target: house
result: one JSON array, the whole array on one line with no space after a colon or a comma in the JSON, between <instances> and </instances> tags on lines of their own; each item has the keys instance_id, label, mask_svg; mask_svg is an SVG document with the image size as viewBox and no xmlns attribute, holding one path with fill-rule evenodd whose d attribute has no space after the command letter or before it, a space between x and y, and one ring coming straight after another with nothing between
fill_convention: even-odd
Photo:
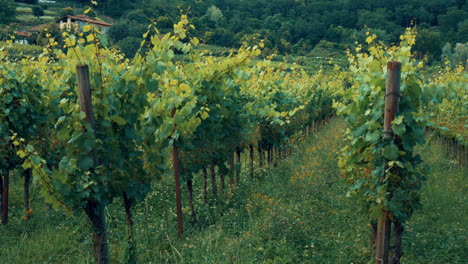
<instances>
[{"instance_id":1,"label":"house","mask_svg":"<svg viewBox=\"0 0 468 264\"><path fill-rule=\"evenodd\" d=\"M73 29L80 30L80 32L85 25L94 25L100 28L102 33L106 33L107 30L112 24L99 20L95 18L80 14L75 16L68 15L57 20L57 27L61 30L69 30ZM33 27L29 29L25 32L17 31L15 32L16 38L15 42L23 44L29 44L27 39L32 36L38 34L46 28L50 24L41 24Z\"/></svg>"},{"instance_id":2,"label":"house","mask_svg":"<svg viewBox=\"0 0 468 264\"><path fill-rule=\"evenodd\" d=\"M19 31L15 31L16 38L15 39L15 43L24 44L29 44L28 40L27 39L30 35L30 33L23 32Z\"/></svg>"},{"instance_id":3,"label":"house","mask_svg":"<svg viewBox=\"0 0 468 264\"><path fill-rule=\"evenodd\" d=\"M36 34L40 32L41 30L47 26L47 24L39 24L41 25L34 26L34 27L29 29L24 32L25 31L15 31L15 43L24 44L30 44L28 39L34 34Z\"/></svg>"},{"instance_id":4,"label":"house","mask_svg":"<svg viewBox=\"0 0 468 264\"><path fill-rule=\"evenodd\" d=\"M80 30L86 25L94 25L100 27L101 31L101 32L106 33L107 30L112 24L99 20L95 18L80 14L81 15L72 16L74 15L68 15L57 20L60 29L70 29L74 28Z\"/></svg>"}]
</instances>

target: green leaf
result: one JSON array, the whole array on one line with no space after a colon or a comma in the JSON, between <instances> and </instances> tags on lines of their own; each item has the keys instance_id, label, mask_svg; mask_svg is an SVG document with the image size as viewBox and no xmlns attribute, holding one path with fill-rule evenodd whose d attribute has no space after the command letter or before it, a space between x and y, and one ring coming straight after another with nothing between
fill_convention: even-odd
<instances>
[{"instance_id":1,"label":"green leaf","mask_svg":"<svg viewBox=\"0 0 468 264\"><path fill-rule=\"evenodd\" d=\"M128 123L127 122L127 121L121 117L119 116L114 116L110 117L111 120L121 126L122 126Z\"/></svg>"},{"instance_id":2,"label":"green leaf","mask_svg":"<svg viewBox=\"0 0 468 264\"><path fill-rule=\"evenodd\" d=\"M385 158L389 160L397 160L399 156L399 147L392 143L383 148L382 153Z\"/></svg>"},{"instance_id":3,"label":"green leaf","mask_svg":"<svg viewBox=\"0 0 468 264\"><path fill-rule=\"evenodd\" d=\"M23 158L27 156L26 152L22 150L18 150L16 154L21 158Z\"/></svg>"},{"instance_id":4,"label":"green leaf","mask_svg":"<svg viewBox=\"0 0 468 264\"><path fill-rule=\"evenodd\" d=\"M77 132L75 132L67 143L72 143L74 142L84 134L81 132L75 133Z\"/></svg>"},{"instance_id":5,"label":"green leaf","mask_svg":"<svg viewBox=\"0 0 468 264\"><path fill-rule=\"evenodd\" d=\"M33 146L28 144L25 148L26 148L27 151L31 153L35 151L34 147Z\"/></svg>"},{"instance_id":6,"label":"green leaf","mask_svg":"<svg viewBox=\"0 0 468 264\"><path fill-rule=\"evenodd\" d=\"M405 124L401 123L399 124L393 124L392 129L393 132L397 135L401 136L406 132L406 128Z\"/></svg>"},{"instance_id":7,"label":"green leaf","mask_svg":"<svg viewBox=\"0 0 468 264\"><path fill-rule=\"evenodd\" d=\"M55 125L55 127L59 126L62 122L63 124L63 122L66 118L66 116L61 116L57 121Z\"/></svg>"},{"instance_id":8,"label":"green leaf","mask_svg":"<svg viewBox=\"0 0 468 264\"><path fill-rule=\"evenodd\" d=\"M367 129L367 126L365 125L363 125L359 127L352 132L354 137L359 137L363 135Z\"/></svg>"},{"instance_id":9,"label":"green leaf","mask_svg":"<svg viewBox=\"0 0 468 264\"><path fill-rule=\"evenodd\" d=\"M81 170L86 171L90 169L93 166L94 162L92 157L88 156L83 158L79 160L78 159L77 165Z\"/></svg>"},{"instance_id":10,"label":"green leaf","mask_svg":"<svg viewBox=\"0 0 468 264\"><path fill-rule=\"evenodd\" d=\"M42 159L41 158L37 156L33 156L31 159L32 163L37 166L41 163Z\"/></svg>"},{"instance_id":11,"label":"green leaf","mask_svg":"<svg viewBox=\"0 0 468 264\"><path fill-rule=\"evenodd\" d=\"M392 121L392 124L397 125L401 124L403 123L403 119L404 117L405 116L401 115L397 117Z\"/></svg>"},{"instance_id":12,"label":"green leaf","mask_svg":"<svg viewBox=\"0 0 468 264\"><path fill-rule=\"evenodd\" d=\"M86 118L86 113L82 111L80 111L78 115L78 117L81 121L82 120Z\"/></svg>"},{"instance_id":13,"label":"green leaf","mask_svg":"<svg viewBox=\"0 0 468 264\"><path fill-rule=\"evenodd\" d=\"M70 130L68 127L65 127L61 129L57 134L57 139L61 141L64 141L68 139L69 138Z\"/></svg>"},{"instance_id":14,"label":"green leaf","mask_svg":"<svg viewBox=\"0 0 468 264\"><path fill-rule=\"evenodd\" d=\"M200 117L204 120L208 118L209 116L208 112L204 111L202 113L201 111Z\"/></svg>"},{"instance_id":15,"label":"green leaf","mask_svg":"<svg viewBox=\"0 0 468 264\"><path fill-rule=\"evenodd\" d=\"M24 170L31 168L32 168L32 162L29 160L25 160L25 162L21 165Z\"/></svg>"},{"instance_id":16,"label":"green leaf","mask_svg":"<svg viewBox=\"0 0 468 264\"><path fill-rule=\"evenodd\" d=\"M366 141L374 143L378 142L380 138L381 134L379 131L371 131L366 134L366 138L365 136Z\"/></svg>"}]
</instances>

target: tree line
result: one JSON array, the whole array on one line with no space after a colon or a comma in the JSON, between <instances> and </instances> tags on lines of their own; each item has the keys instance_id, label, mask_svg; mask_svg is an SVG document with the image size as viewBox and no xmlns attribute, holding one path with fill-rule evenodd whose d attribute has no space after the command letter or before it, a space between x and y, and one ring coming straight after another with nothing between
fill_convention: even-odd
<instances>
[{"instance_id":1,"label":"tree line","mask_svg":"<svg viewBox=\"0 0 468 264\"><path fill-rule=\"evenodd\" d=\"M365 32L369 30L378 35L383 42L389 44L399 42L399 37L407 27L416 26L420 29L415 49L421 57L428 56L430 61L440 59L442 48L446 43L463 43L468 41L468 6L465 0L444 1L440 0L410 0L406 1L398 0L379 1L363 0L323 0L319 1L305 0L212 0L208 1L180 0L173 1L159 0L146 1L136 0L104 0L98 8L104 14L115 18L116 22L110 32L110 38L115 43L119 43L122 48L127 49L132 45L136 45L150 20L154 19L160 29L170 29L182 10L188 14L196 28L195 35L206 43L228 47L238 47L243 43L260 38L265 39L266 50L272 53L320 56L332 55L333 51L340 50L344 51L346 47L353 47L355 42L363 43L365 39Z\"/></svg>"},{"instance_id":2,"label":"tree line","mask_svg":"<svg viewBox=\"0 0 468 264\"><path fill-rule=\"evenodd\" d=\"M465 0L406 0L377 0L322 0L318 1L306 0L210 0L206 1L188 0L99 0L95 9L98 15L114 19L114 23L109 32L110 41L130 57L136 53L149 23L153 22L163 33L169 32L182 13L187 14L195 28L192 33L204 43L231 48L238 48L244 43L256 43L260 38L265 40L265 55L276 53L315 57L344 57L344 49L355 48L356 42L363 43L366 37L365 33L369 31L376 34L386 44L396 43L406 27L416 26L419 30L414 50L419 58L427 57L430 63L441 59L443 47L448 43L454 47L457 43L466 43L468 39L468 5ZM0 0L1 5L0 10L0 23L7 24L13 22L14 7L13 0ZM87 0L71 0L84 6L92 4ZM18 2L29 2L33 0L14 0Z\"/></svg>"}]
</instances>

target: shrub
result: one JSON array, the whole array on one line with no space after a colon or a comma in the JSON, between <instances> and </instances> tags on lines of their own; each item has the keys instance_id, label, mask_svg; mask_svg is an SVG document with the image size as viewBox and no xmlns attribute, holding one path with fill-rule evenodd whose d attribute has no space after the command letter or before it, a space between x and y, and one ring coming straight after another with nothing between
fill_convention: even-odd
<instances>
[{"instance_id":1,"label":"shrub","mask_svg":"<svg viewBox=\"0 0 468 264\"><path fill-rule=\"evenodd\" d=\"M124 53L127 58L132 58L137 52L140 47L141 39L139 38L129 36L123 39L116 43L116 46L120 48L121 52Z\"/></svg>"},{"instance_id":2,"label":"shrub","mask_svg":"<svg viewBox=\"0 0 468 264\"><path fill-rule=\"evenodd\" d=\"M109 38L112 43L116 43L128 37L140 38L140 42L141 42L141 38L144 33L145 33L147 29L146 25L137 23L138 22L128 20L126 19L122 19L124 20L120 20L112 25L109 29L107 33L107 34Z\"/></svg>"}]
</instances>

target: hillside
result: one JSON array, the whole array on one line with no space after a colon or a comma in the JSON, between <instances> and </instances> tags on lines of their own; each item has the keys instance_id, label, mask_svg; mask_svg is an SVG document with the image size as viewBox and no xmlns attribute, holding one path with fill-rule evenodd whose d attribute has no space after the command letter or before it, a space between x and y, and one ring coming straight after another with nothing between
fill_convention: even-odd
<instances>
[{"instance_id":1,"label":"hillside","mask_svg":"<svg viewBox=\"0 0 468 264\"><path fill-rule=\"evenodd\" d=\"M189 0L101 0L95 8L98 15L111 17L117 20L109 34L111 41L131 56L135 51L141 41L141 37L150 21L154 21L159 29L164 32L172 28L173 24L178 21L181 13L186 13L195 27L191 34L198 37L204 43L226 47L238 47L245 42L255 44L261 39L265 39L265 56L273 53L298 55L310 57L333 57L342 58L345 48L353 48L356 41L363 43L366 37L365 32L370 31L377 34L379 39L389 44L398 42L399 35L409 26L417 26L419 30L417 44L414 49L420 58L427 55L430 61L439 60L445 43L464 43L468 41L468 5L465 0L453 0L449 1L437 0L389 0L385 1L363 0L322 0L318 1L306 0L209 0L205 1ZM80 0L70 1L59 1L40 5L49 7L40 21L49 21L52 16L60 13L60 9L54 6L64 7L69 4L79 8L89 5L89 1ZM23 22L33 18L29 7L16 8L16 22ZM13 0L1 0L11 4ZM83 9L74 9L78 12Z\"/></svg>"}]
</instances>

